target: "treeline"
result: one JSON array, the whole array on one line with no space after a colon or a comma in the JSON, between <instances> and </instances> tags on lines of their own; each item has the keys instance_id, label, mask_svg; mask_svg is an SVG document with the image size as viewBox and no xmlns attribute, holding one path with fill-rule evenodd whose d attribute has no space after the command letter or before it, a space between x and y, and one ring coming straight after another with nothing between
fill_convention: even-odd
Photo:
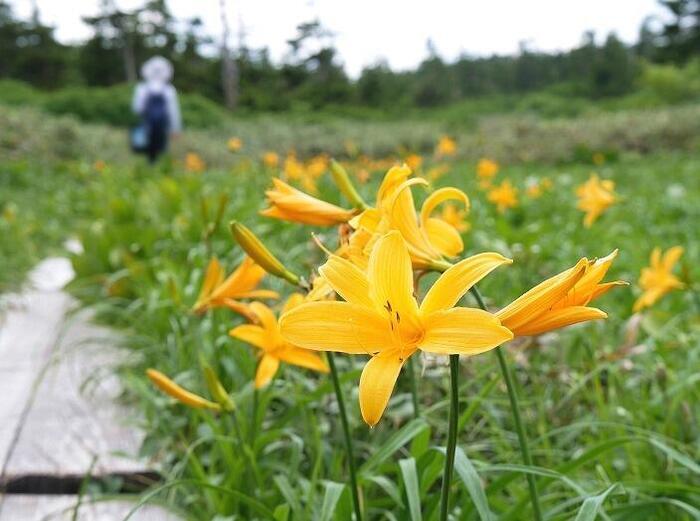
<instances>
[{"instance_id":1,"label":"treeline","mask_svg":"<svg viewBox=\"0 0 700 521\"><path fill-rule=\"evenodd\" d=\"M516 56L462 57L453 62L445 62L428 42L428 56L414 71L394 72L384 63L365 68L357 80L351 80L345 73L333 44L333 36L317 21L301 24L294 39L289 40L289 50L283 64L271 63L267 49L250 49L242 41L233 52L229 70L224 65L229 50L216 47L213 36L205 34L200 19L178 20L169 11L166 0L149 0L139 9L128 11L118 10L112 0L102 0L99 15L82 19L93 29L91 38L77 45L64 45L55 39L52 27L43 24L37 12L28 20L19 20L5 1L0 0L0 77L22 80L42 89L56 89L73 86L109 86L137 80L138 65L152 55L164 55L174 62L176 70L175 84L183 92L195 92L217 102L223 102L227 86L235 89L237 106L258 110L285 110L297 107L320 108L328 106L365 106L378 108L433 107L484 95L525 93L547 88L584 97L600 98L624 95L633 90L644 63L682 63L700 55L700 0L662 0L672 20L653 29L651 21L644 22L636 45L627 46L612 33L600 44L593 33L585 33L578 48L562 53L543 53L532 51L524 44Z\"/></svg>"}]
</instances>

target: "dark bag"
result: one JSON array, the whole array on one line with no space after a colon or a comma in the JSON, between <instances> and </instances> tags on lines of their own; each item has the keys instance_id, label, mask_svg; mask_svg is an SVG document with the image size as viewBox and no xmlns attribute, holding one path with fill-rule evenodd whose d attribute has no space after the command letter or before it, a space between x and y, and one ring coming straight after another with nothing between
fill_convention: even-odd
<instances>
[{"instance_id":1,"label":"dark bag","mask_svg":"<svg viewBox=\"0 0 700 521\"><path fill-rule=\"evenodd\" d=\"M129 135L130 146L133 152L138 153L143 153L147 151L149 144L149 134L147 126L144 124L140 124L130 128Z\"/></svg>"}]
</instances>

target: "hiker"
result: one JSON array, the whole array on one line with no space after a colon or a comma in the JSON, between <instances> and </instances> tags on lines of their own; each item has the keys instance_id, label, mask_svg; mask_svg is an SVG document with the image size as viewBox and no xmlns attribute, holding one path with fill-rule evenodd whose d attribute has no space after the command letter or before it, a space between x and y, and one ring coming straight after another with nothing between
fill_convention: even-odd
<instances>
[{"instance_id":1,"label":"hiker","mask_svg":"<svg viewBox=\"0 0 700 521\"><path fill-rule=\"evenodd\" d=\"M167 149L169 134L175 134L181 131L181 121L179 105L176 90L170 82L173 75L173 67L168 60L157 55L145 62L141 69L142 82L138 84L135 90L132 105L132 110L141 117L141 124L132 130L132 148L136 151L146 153L150 163L154 163L158 157Z\"/></svg>"}]
</instances>

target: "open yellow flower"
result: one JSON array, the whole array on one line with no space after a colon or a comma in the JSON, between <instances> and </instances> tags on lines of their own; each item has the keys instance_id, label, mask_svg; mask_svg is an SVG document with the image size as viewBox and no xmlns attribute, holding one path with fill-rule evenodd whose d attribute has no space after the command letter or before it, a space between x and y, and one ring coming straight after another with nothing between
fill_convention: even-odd
<instances>
[{"instance_id":1,"label":"open yellow flower","mask_svg":"<svg viewBox=\"0 0 700 521\"><path fill-rule=\"evenodd\" d=\"M476 172L478 179L484 181L488 181L492 180L494 176L498 173L500 167L498 163L490 159L486 158L482 158L477 164Z\"/></svg>"},{"instance_id":2,"label":"open yellow flower","mask_svg":"<svg viewBox=\"0 0 700 521\"><path fill-rule=\"evenodd\" d=\"M166 394L186 405L193 408L203 408L217 411L221 409L220 405L184 389L164 374L154 369L148 369L146 372L147 376L156 387Z\"/></svg>"},{"instance_id":3,"label":"open yellow flower","mask_svg":"<svg viewBox=\"0 0 700 521\"><path fill-rule=\"evenodd\" d=\"M508 327L516 336L532 336L580 322L606 318L607 314L600 309L587 307L590 302L616 286L627 284L622 281L600 283L617 255L616 249L608 256L593 261L583 258L573 267L537 285L496 314L504 326Z\"/></svg>"},{"instance_id":4,"label":"open yellow flower","mask_svg":"<svg viewBox=\"0 0 700 521\"><path fill-rule=\"evenodd\" d=\"M633 309L637 312L652 305L667 293L675 289L680 289L684 288L684 284L672 273L674 267L680 258L684 250L681 246L675 246L666 251L663 255L661 249L657 247L652 252L650 260L650 266L642 269L639 283L643 291L642 295L636 300Z\"/></svg>"},{"instance_id":5,"label":"open yellow flower","mask_svg":"<svg viewBox=\"0 0 700 521\"><path fill-rule=\"evenodd\" d=\"M259 348L262 352L256 373L255 382L255 388L262 388L272 380L278 369L280 362L284 362L317 371L327 373L329 369L325 361L315 352L299 347L285 340L281 335L277 319L271 309L259 302L253 302L250 306L257 317L260 325L246 324L238 326L229 331L229 335ZM305 300L303 295L297 293L290 296L283 309L283 313L290 311L301 304Z\"/></svg>"},{"instance_id":6,"label":"open yellow flower","mask_svg":"<svg viewBox=\"0 0 700 521\"><path fill-rule=\"evenodd\" d=\"M495 316L485 311L454 306L470 287L497 267L512 262L496 253L485 253L465 259L446 270L428 292L419 307L413 295L413 273L407 245L399 232L393 231L379 238L373 247L366 272L340 256L332 255L318 271L346 302L329 301L304 303L283 314L280 321L281 333L287 341L310 349L372 356L363 370L359 385L361 410L365 422L373 427L379 421L388 402L402 366L416 350L443 355L455 354L474 355L491 349L512 338L512 333L500 324Z\"/></svg>"},{"instance_id":7,"label":"open yellow flower","mask_svg":"<svg viewBox=\"0 0 700 521\"><path fill-rule=\"evenodd\" d=\"M422 166L423 160L421 156L417 154L413 153L408 155L405 159L405 163L409 166L410 169L414 171L418 170Z\"/></svg>"},{"instance_id":8,"label":"open yellow flower","mask_svg":"<svg viewBox=\"0 0 700 521\"><path fill-rule=\"evenodd\" d=\"M185 167L186 171L194 173L199 173L203 172L206 168L206 164L202 158L198 154L193 152L188 152L185 157Z\"/></svg>"},{"instance_id":9,"label":"open yellow flower","mask_svg":"<svg viewBox=\"0 0 700 521\"><path fill-rule=\"evenodd\" d=\"M221 307L227 307L249 319L252 315L247 304L239 301L239 299L251 298L266 299L278 299L278 294L272 290L256 289L261 280L265 275L265 270L253 261L250 257L246 256L241 264L226 279L224 270L216 257L212 258L207 268L201 290L193 309L197 314L212 308Z\"/></svg>"},{"instance_id":10,"label":"open yellow flower","mask_svg":"<svg viewBox=\"0 0 700 521\"><path fill-rule=\"evenodd\" d=\"M470 228L470 224L465 219L467 211L463 209L458 209L453 203L446 203L443 208L440 218L454 227L459 232L467 232Z\"/></svg>"},{"instance_id":11,"label":"open yellow flower","mask_svg":"<svg viewBox=\"0 0 700 521\"><path fill-rule=\"evenodd\" d=\"M349 223L358 231L363 228L379 237L391 230L398 230L406 242L414 267L418 269L430 269L438 265L444 265L443 256L451 257L457 255L465 248L459 231L443 219L432 217L434 210L441 204L450 200L457 200L463 203L465 209L469 209L469 199L465 193L455 188L449 187L439 189L430 194L423 203L419 218L416 213L413 197L410 189L413 184L428 185L426 180L418 178L407 180L412 172L407 165L392 167L386 174L377 194L376 208L366 210ZM370 252L375 240L370 240L367 244L366 254Z\"/></svg>"},{"instance_id":12,"label":"open yellow flower","mask_svg":"<svg viewBox=\"0 0 700 521\"><path fill-rule=\"evenodd\" d=\"M233 152L237 152L242 149L243 145L243 142L241 138L237 137L232 137L228 140L227 145L229 151Z\"/></svg>"},{"instance_id":13,"label":"open yellow flower","mask_svg":"<svg viewBox=\"0 0 700 521\"><path fill-rule=\"evenodd\" d=\"M614 192L614 182L610 180L600 180L597 174L592 174L590 178L576 189L576 193L578 200L577 208L586 213L583 223L586 228L590 227L605 210L616 202L617 198Z\"/></svg>"},{"instance_id":14,"label":"open yellow flower","mask_svg":"<svg viewBox=\"0 0 700 521\"><path fill-rule=\"evenodd\" d=\"M272 169L277 168L279 164L279 156L276 152L272 151L266 151L262 157L262 161L265 167Z\"/></svg>"},{"instance_id":15,"label":"open yellow flower","mask_svg":"<svg viewBox=\"0 0 700 521\"><path fill-rule=\"evenodd\" d=\"M488 194L488 200L496 205L499 212L503 213L508 209L518 206L517 191L508 180L504 180L499 186L492 188Z\"/></svg>"},{"instance_id":16,"label":"open yellow flower","mask_svg":"<svg viewBox=\"0 0 700 521\"><path fill-rule=\"evenodd\" d=\"M441 157L450 156L454 156L457 151L457 145L454 139L448 136L444 135L439 140L436 147L436 155Z\"/></svg>"},{"instance_id":17,"label":"open yellow flower","mask_svg":"<svg viewBox=\"0 0 700 521\"><path fill-rule=\"evenodd\" d=\"M349 221L353 216L355 212L318 199L296 189L279 179L273 178L274 188L265 192L270 206L259 213L262 215L278 219L306 224L321 226L332 226Z\"/></svg>"}]
</instances>

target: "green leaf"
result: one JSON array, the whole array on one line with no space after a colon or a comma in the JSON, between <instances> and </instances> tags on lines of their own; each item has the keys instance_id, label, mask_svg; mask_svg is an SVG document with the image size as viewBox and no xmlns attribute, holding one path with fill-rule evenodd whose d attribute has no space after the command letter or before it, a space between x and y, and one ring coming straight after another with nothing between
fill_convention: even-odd
<instances>
[{"instance_id":1,"label":"green leaf","mask_svg":"<svg viewBox=\"0 0 700 521\"><path fill-rule=\"evenodd\" d=\"M455 457L455 470L464 484L477 510L482 521L491 521L494 517L489 507L486 495L482 486L481 480L471 461L460 447L457 447Z\"/></svg>"},{"instance_id":2,"label":"green leaf","mask_svg":"<svg viewBox=\"0 0 700 521\"><path fill-rule=\"evenodd\" d=\"M396 484L388 478L384 476L369 476L364 479L372 482L376 484L393 499L400 508L404 508L404 504L402 499L401 494Z\"/></svg>"},{"instance_id":3,"label":"green leaf","mask_svg":"<svg viewBox=\"0 0 700 521\"><path fill-rule=\"evenodd\" d=\"M278 488L296 516L301 515L302 508L298 498L292 486L285 475L280 474L276 474L273 479Z\"/></svg>"},{"instance_id":4,"label":"green leaf","mask_svg":"<svg viewBox=\"0 0 700 521\"><path fill-rule=\"evenodd\" d=\"M273 518L274 516L275 521L286 521L289 519L290 511L290 506L287 504L281 504L276 507L273 513Z\"/></svg>"},{"instance_id":5,"label":"green leaf","mask_svg":"<svg viewBox=\"0 0 700 521\"><path fill-rule=\"evenodd\" d=\"M599 510L608 495L619 485L614 484L600 494L586 498L582 504L574 521L594 521L596 518Z\"/></svg>"},{"instance_id":6,"label":"green leaf","mask_svg":"<svg viewBox=\"0 0 700 521\"><path fill-rule=\"evenodd\" d=\"M346 485L330 481L325 482L325 492L319 518L319 521L330 521L335 511L337 504Z\"/></svg>"},{"instance_id":7,"label":"green leaf","mask_svg":"<svg viewBox=\"0 0 700 521\"><path fill-rule=\"evenodd\" d=\"M399 465L403 479L411 517L411 521L422 521L420 492L419 491L416 461L414 458L407 458L399 461Z\"/></svg>"},{"instance_id":8,"label":"green leaf","mask_svg":"<svg viewBox=\"0 0 700 521\"><path fill-rule=\"evenodd\" d=\"M402 447L416 436L428 428L428 424L423 419L419 418L411 421L390 437L375 453L372 457L370 457L360 469L360 475L364 478L370 470L378 466L391 456Z\"/></svg>"}]
</instances>

